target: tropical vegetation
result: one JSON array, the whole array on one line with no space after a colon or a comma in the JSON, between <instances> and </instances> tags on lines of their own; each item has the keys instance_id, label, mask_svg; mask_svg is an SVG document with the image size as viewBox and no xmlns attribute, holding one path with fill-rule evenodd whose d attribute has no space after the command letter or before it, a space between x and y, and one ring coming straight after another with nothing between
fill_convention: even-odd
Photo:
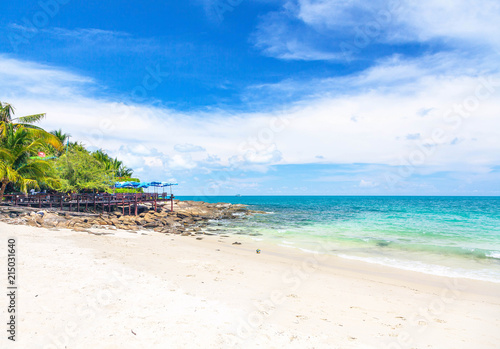
<instances>
[{"instance_id":1,"label":"tropical vegetation","mask_svg":"<svg viewBox=\"0 0 500 349\"><path fill-rule=\"evenodd\" d=\"M119 177L130 178L134 172L125 166L122 161L111 157L102 150L92 152L88 150L79 142L69 142L70 135L60 130L48 132L34 124L45 118L45 114L35 114L15 118L15 110L10 104L0 102L0 203L5 193L9 191L20 191L26 193L29 189L46 190L54 190L66 192L110 191L113 182Z\"/></svg>"}]
</instances>

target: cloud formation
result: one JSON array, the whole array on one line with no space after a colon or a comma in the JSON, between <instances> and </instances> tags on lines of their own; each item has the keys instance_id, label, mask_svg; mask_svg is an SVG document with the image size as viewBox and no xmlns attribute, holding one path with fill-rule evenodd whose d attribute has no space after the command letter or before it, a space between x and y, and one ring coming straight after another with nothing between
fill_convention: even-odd
<instances>
[{"instance_id":1,"label":"cloud formation","mask_svg":"<svg viewBox=\"0 0 500 349\"><path fill-rule=\"evenodd\" d=\"M281 9L263 16L253 36L254 45L266 55L282 59L303 60L347 60L358 58L359 53L372 46L419 43L423 45L438 42L451 48L470 49L500 48L500 28L497 24L500 19L500 4L495 0L480 0L473 3L469 1L425 0L420 1L406 0L387 1L377 0L368 2L360 0L345 1L341 0L288 0Z\"/></svg>"},{"instance_id":2,"label":"cloud formation","mask_svg":"<svg viewBox=\"0 0 500 349\"><path fill-rule=\"evenodd\" d=\"M342 75L289 79L274 83L257 83L244 89L241 100L268 99L272 107L252 112L227 109L196 110L185 112L159 105L148 104L145 100L126 103L105 93L106 87L94 79L60 68L0 55L1 101L13 103L20 115L46 111L48 116L41 126L51 129L62 129L93 149L101 148L118 157L144 180L177 179L214 192L220 188L262 190L265 181L280 183L278 177L293 182L297 173L310 182L341 182L346 193L362 190L402 192L426 190L439 193L439 183L449 180L494 183L498 180L498 165L500 161L500 135L498 130L500 103L500 71L498 67L498 28L488 23L497 23L498 5L490 0L481 0L479 8L470 9L464 1L457 1L452 9L447 1L401 1L386 14L387 2L335 1L291 0L279 11L264 15L251 40L264 54L283 60L336 61L344 54L338 44L344 42L356 45L360 27L374 22L385 20L375 36L373 31L368 44L359 46L419 43L444 40L441 49L413 55L391 54L372 60L370 65ZM90 29L66 30L49 28L51 35L83 41L93 39L118 41L131 39L129 35ZM345 167L344 173L325 174L316 165ZM314 176L293 166L315 169ZM440 22L438 26L436 17L445 12L450 14ZM293 169L294 173L286 174L283 169ZM361 170L352 164L363 164ZM432 177L433 186L425 180Z\"/></svg>"}]
</instances>

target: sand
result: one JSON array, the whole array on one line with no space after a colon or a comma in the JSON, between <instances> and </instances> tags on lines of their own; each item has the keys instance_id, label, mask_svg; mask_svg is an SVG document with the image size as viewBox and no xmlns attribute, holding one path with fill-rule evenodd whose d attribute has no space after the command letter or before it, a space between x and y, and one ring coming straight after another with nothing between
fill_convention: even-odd
<instances>
[{"instance_id":1,"label":"sand","mask_svg":"<svg viewBox=\"0 0 500 349\"><path fill-rule=\"evenodd\" d=\"M301 348L500 348L500 284L464 279L451 279L348 260L322 254L313 254L240 237L204 236L202 241L191 237L165 235L148 231L141 232L109 231L114 235L94 235L66 230L59 231L0 223L0 260L6 261L7 237L16 237L18 248L18 314L17 339L15 343L7 340L7 296L2 297L1 320L5 329L0 340L0 348ZM6 269L1 283L6 295ZM232 245L237 240L242 245Z\"/></svg>"}]
</instances>

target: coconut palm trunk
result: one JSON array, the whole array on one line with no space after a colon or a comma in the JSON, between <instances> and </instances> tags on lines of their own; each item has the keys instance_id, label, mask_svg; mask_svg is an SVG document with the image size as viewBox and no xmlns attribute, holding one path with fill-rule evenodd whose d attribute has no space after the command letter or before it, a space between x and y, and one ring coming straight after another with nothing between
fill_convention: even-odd
<instances>
[{"instance_id":1,"label":"coconut palm trunk","mask_svg":"<svg viewBox=\"0 0 500 349\"><path fill-rule=\"evenodd\" d=\"M5 191L8 184L8 181L5 180L1 182L2 184L0 190L0 203L4 202L3 201Z\"/></svg>"}]
</instances>

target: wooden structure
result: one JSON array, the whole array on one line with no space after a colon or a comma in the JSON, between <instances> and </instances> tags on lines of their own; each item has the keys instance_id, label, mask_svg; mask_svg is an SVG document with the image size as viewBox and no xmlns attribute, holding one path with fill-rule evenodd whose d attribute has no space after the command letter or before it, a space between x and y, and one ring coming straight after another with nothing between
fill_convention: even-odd
<instances>
[{"instance_id":1,"label":"wooden structure","mask_svg":"<svg viewBox=\"0 0 500 349\"><path fill-rule=\"evenodd\" d=\"M45 208L56 209L61 211L78 212L110 212L121 209L122 214L137 215L139 205L148 203L152 204L156 212L159 201L160 202L170 201L170 207L173 212L173 195L167 196L157 193L124 193L110 194L106 193L90 194L68 194L58 193L56 194L43 194L27 195L23 194L5 195L4 203L10 204L16 206L24 206L38 208Z\"/></svg>"}]
</instances>

